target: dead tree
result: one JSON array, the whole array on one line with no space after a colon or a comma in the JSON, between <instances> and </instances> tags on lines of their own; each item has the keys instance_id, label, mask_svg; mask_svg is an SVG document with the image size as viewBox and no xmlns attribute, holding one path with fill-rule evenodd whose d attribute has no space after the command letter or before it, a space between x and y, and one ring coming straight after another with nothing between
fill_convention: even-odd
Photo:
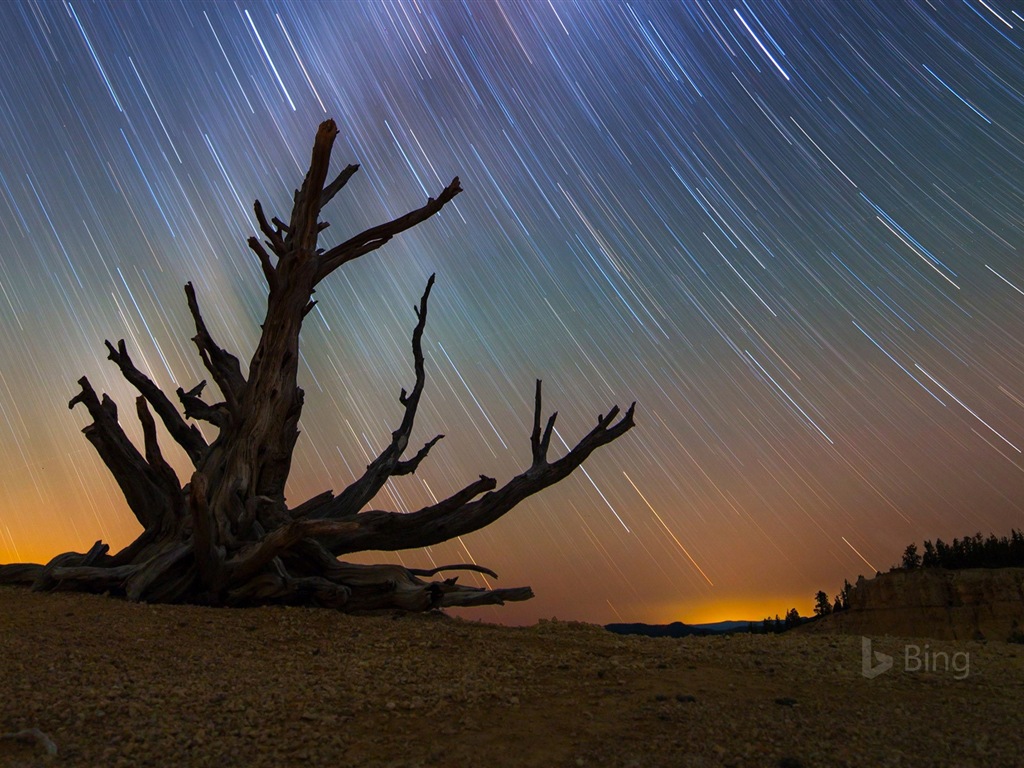
<instances>
[{"instance_id":1,"label":"dead tree","mask_svg":"<svg viewBox=\"0 0 1024 768\"><path fill-rule=\"evenodd\" d=\"M320 213L359 168L351 164L328 182L329 160L338 129L331 119L319 126L305 180L295 194L289 222L267 217L258 199L253 207L264 241L252 236L247 243L258 259L270 291L261 336L248 367L216 341L204 320L191 282L184 289L197 332L192 341L222 398L215 403L203 398L205 380L190 389L176 389L182 411L131 359L124 342L106 343L109 358L139 393L135 405L144 435L142 452L129 440L119 424L117 406L106 393L99 397L85 376L68 407L83 405L93 421L82 430L117 482L143 531L134 542L114 555L99 541L85 554L71 552L55 556L49 563L0 565L0 583L30 584L34 589L108 592L137 601L240 605L279 603L322 605L348 611L391 609L419 611L440 607L491 604L532 598L531 588L483 589L459 585L455 578L429 579L441 572L469 570L495 575L487 569L470 563L420 571L392 565L355 565L338 558L357 551L417 549L470 533L498 519L525 498L565 478L597 448L618 438L633 426L634 404L621 416L615 406L570 450L558 460L548 460L556 414L542 418L541 381L536 381L530 466L501 486L483 475L443 500L413 512L363 511L390 478L413 473L443 435L431 438L412 456L404 458L425 384L422 342L433 275L419 301L412 337L414 384L397 398L405 412L390 441L359 478L338 494L327 491L291 508L284 498L304 395L297 383L300 331L316 286L339 267L386 244L392 237L431 218L461 191L458 177L422 207L360 233L331 248L318 248L318 236L327 226ZM195 467L184 485L159 448L154 414ZM217 437L210 443L190 420L206 421L218 429Z\"/></svg>"}]
</instances>

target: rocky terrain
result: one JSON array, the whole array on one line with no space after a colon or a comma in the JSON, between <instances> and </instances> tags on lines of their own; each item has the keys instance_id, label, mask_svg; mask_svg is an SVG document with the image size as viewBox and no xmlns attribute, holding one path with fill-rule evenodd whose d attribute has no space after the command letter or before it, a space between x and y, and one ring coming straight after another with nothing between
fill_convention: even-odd
<instances>
[{"instance_id":1,"label":"rocky terrain","mask_svg":"<svg viewBox=\"0 0 1024 768\"><path fill-rule=\"evenodd\" d=\"M322 609L265 608L248 610L134 604L93 595L33 592L0 587L0 735L39 729L58 751L50 756L42 739L0 738L0 766L467 766L1019 766L1024 749L1024 646L999 642L875 639L868 662L876 666L875 652L893 656L892 667L864 677L861 638L819 634L658 639L617 636L596 626L552 621L521 629L488 625L437 616L353 617ZM911 645L937 663L910 668L903 653Z\"/></svg>"},{"instance_id":2,"label":"rocky terrain","mask_svg":"<svg viewBox=\"0 0 1024 768\"><path fill-rule=\"evenodd\" d=\"M1024 631L1024 568L946 570L938 568L899 570L881 574L870 580L861 578L850 592L850 608L808 625L800 631L833 632L857 635L884 635L922 637L955 640L985 639L990 640L1007 640L1014 631Z\"/></svg>"}]
</instances>

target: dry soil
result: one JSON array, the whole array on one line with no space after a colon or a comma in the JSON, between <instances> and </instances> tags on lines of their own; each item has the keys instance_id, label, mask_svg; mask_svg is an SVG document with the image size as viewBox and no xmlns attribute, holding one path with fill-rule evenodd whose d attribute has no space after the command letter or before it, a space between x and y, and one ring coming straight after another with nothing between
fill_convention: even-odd
<instances>
[{"instance_id":1,"label":"dry soil","mask_svg":"<svg viewBox=\"0 0 1024 768\"><path fill-rule=\"evenodd\" d=\"M435 616L353 617L326 610L291 608L236 610L132 604L102 596L36 593L0 586L0 734L36 729L50 738L58 753L48 756L43 742L0 738L0 766L432 766L485 768L504 766L1024 766L1024 645L875 638L872 650L894 656L893 668L870 679L863 675L861 637L795 634L674 639L623 638L591 625L551 621L527 628L510 628Z\"/></svg>"}]
</instances>

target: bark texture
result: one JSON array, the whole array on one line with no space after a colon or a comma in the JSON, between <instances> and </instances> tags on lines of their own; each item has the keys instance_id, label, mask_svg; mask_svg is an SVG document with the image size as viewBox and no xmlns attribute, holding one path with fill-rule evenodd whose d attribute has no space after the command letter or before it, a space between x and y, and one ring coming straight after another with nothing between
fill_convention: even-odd
<instances>
[{"instance_id":1,"label":"bark texture","mask_svg":"<svg viewBox=\"0 0 1024 768\"><path fill-rule=\"evenodd\" d=\"M457 584L457 577L431 579L438 574L466 570L495 574L475 564L420 570L391 565L365 566L341 562L338 556L358 551L416 549L470 533L498 519L526 497L565 478L596 449L620 437L634 425L634 404L623 414L614 406L572 449L558 459L548 460L556 413L544 420L540 380L536 383L530 466L500 487L493 478L481 476L443 500L412 513L365 510L390 477L413 473L443 435L434 437L404 459L426 380L422 342L433 275L418 303L411 341L415 379L411 390L399 394L403 415L389 442L360 477L339 493L327 491L289 509L285 496L304 395L297 383L300 332L316 286L337 268L386 244L392 237L431 218L462 191L458 177L418 209L364 231L329 249L318 247L322 210L359 169L351 164L329 180L330 153L339 130L331 119L317 130L307 175L295 195L289 220L268 219L258 199L253 207L264 240L252 236L247 243L258 259L269 288L266 314L257 348L247 366L215 340L202 315L196 291L190 282L184 292L197 331L192 341L224 400L210 403L203 398L206 381L176 392L180 408L132 361L124 342L106 343L109 358L139 393L135 410L144 431L141 452L120 428L117 405L105 394L98 396L85 376L68 407L84 406L93 421L82 430L117 482L143 531L131 545L113 555L102 541L85 553L65 552L46 564L0 564L0 582L30 585L33 589L108 592L141 601L237 605L276 603L314 604L353 612L392 609L419 611L442 607L493 604L533 597L530 588L482 589ZM184 484L160 451L154 414L192 462L192 473ZM191 420L205 421L217 427L217 437L209 444Z\"/></svg>"}]
</instances>

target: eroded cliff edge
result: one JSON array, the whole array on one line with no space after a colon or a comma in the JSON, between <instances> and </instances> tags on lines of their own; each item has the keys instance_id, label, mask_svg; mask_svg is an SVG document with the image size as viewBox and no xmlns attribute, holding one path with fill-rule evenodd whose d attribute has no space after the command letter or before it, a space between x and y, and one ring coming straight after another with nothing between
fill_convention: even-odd
<instances>
[{"instance_id":1,"label":"eroded cliff edge","mask_svg":"<svg viewBox=\"0 0 1024 768\"><path fill-rule=\"evenodd\" d=\"M883 635L958 640L1006 640L1014 633L1024 632L1024 568L946 570L939 568L920 568L911 570L894 570L871 579L860 578L849 594L849 608L807 625L805 631L871 635Z\"/></svg>"}]
</instances>

